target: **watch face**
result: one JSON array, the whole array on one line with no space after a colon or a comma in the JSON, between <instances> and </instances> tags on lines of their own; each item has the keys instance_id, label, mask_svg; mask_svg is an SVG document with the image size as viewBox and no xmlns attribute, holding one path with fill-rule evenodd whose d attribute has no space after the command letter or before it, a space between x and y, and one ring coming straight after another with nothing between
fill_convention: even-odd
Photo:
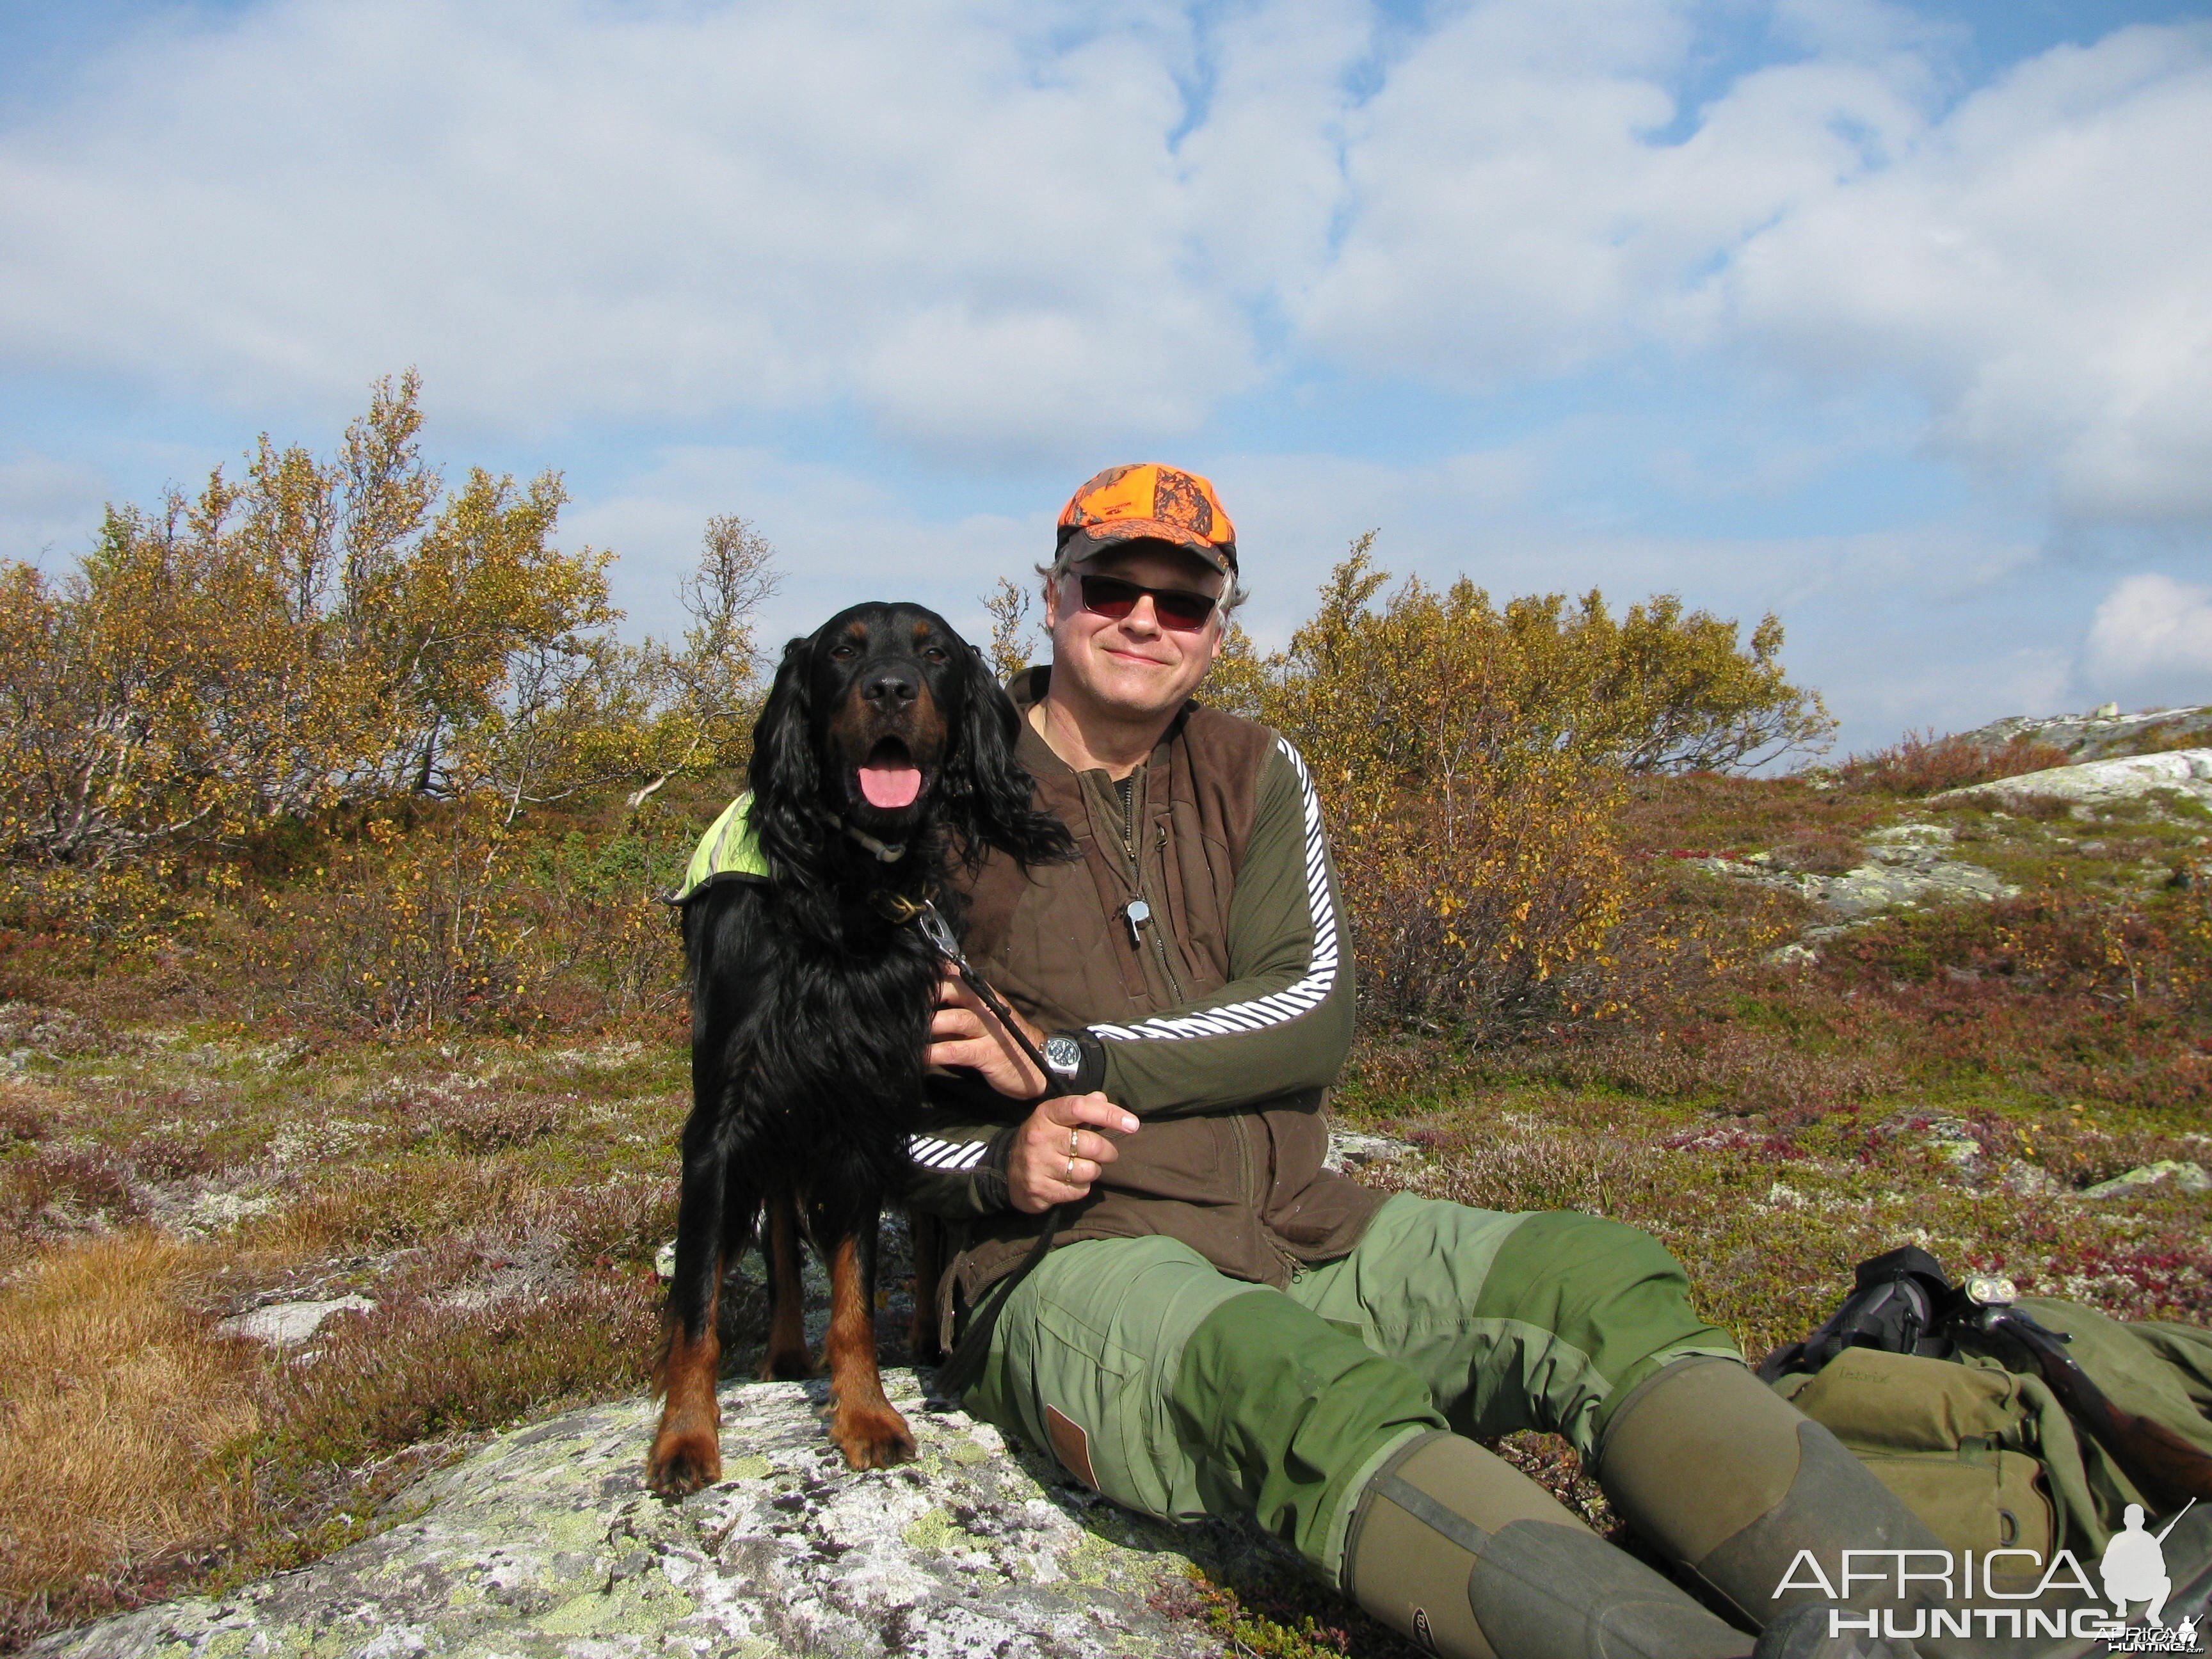
<instances>
[{"instance_id":1,"label":"watch face","mask_svg":"<svg viewBox=\"0 0 2212 1659\"><path fill-rule=\"evenodd\" d=\"M1057 1073L1072 1078L1080 1068L1083 1055L1080 1046L1073 1036L1054 1034L1048 1038L1043 1051L1048 1066Z\"/></svg>"}]
</instances>

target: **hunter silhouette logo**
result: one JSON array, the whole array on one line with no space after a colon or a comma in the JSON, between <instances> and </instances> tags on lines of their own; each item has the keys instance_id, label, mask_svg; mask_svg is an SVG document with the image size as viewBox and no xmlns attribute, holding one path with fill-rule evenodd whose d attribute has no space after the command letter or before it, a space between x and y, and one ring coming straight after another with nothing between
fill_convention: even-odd
<instances>
[{"instance_id":1,"label":"hunter silhouette logo","mask_svg":"<svg viewBox=\"0 0 2212 1659\"><path fill-rule=\"evenodd\" d=\"M2099 1566L2106 1593L2124 1625L2131 1602L2146 1601L2145 1625L2107 1639L2108 1652L2202 1653L2197 1639L2197 1618L2183 1619L2172 1627L2164 1626L2160 1616L2172 1587L2162 1552L2163 1542L2196 1501L2194 1498L2154 1536L2146 1529L2142 1505L2128 1504L2124 1514L2124 1528L2110 1539Z\"/></svg>"},{"instance_id":2,"label":"hunter silhouette logo","mask_svg":"<svg viewBox=\"0 0 2212 1659\"><path fill-rule=\"evenodd\" d=\"M2106 1593L2121 1620L2128 1619L2130 1601L2148 1602L2144 1616L2148 1626L2160 1626L2160 1614L2172 1588L2162 1556L2162 1542L2182 1516L2179 1516L2154 1537L2145 1529L2143 1508L2131 1504L2124 1510L2123 1530L2112 1535L2100 1560L2100 1571ZM2194 1504L2193 1498L2182 1513Z\"/></svg>"}]
</instances>

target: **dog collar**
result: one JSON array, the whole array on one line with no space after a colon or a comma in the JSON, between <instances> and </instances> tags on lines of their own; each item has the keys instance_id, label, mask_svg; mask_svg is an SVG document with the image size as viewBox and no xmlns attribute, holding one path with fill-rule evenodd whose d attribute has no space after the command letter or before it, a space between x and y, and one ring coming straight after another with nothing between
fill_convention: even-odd
<instances>
[{"instance_id":1,"label":"dog collar","mask_svg":"<svg viewBox=\"0 0 2212 1659\"><path fill-rule=\"evenodd\" d=\"M854 825L841 817L825 811L818 813L823 821L838 829L879 860L886 864L896 862L905 857L908 843L887 843Z\"/></svg>"},{"instance_id":2,"label":"dog collar","mask_svg":"<svg viewBox=\"0 0 2212 1659\"><path fill-rule=\"evenodd\" d=\"M825 826L837 830L862 847L878 860L887 864L897 862L906 855L909 843L887 843L854 825L839 815L817 806L811 810L816 819Z\"/></svg>"},{"instance_id":3,"label":"dog collar","mask_svg":"<svg viewBox=\"0 0 2212 1659\"><path fill-rule=\"evenodd\" d=\"M894 863L903 858L907 851L907 843L886 843L847 823L842 826L845 834L884 863Z\"/></svg>"}]
</instances>

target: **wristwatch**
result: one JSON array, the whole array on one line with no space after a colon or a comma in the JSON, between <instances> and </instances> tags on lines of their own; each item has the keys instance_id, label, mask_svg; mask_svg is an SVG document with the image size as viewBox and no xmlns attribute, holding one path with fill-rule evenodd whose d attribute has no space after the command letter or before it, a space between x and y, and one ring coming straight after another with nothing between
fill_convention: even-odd
<instances>
[{"instance_id":1,"label":"wristwatch","mask_svg":"<svg viewBox=\"0 0 2212 1659\"><path fill-rule=\"evenodd\" d=\"M1042 1050L1046 1069L1050 1074L1050 1080L1069 1091L1081 1072L1085 1057L1082 1046L1073 1034L1057 1031L1046 1037Z\"/></svg>"},{"instance_id":2,"label":"wristwatch","mask_svg":"<svg viewBox=\"0 0 2212 1659\"><path fill-rule=\"evenodd\" d=\"M1057 1096L1081 1095L1097 1091L1105 1085L1106 1051L1099 1038L1084 1029L1054 1031L1045 1037L1042 1050L1047 1073L1047 1093Z\"/></svg>"}]
</instances>

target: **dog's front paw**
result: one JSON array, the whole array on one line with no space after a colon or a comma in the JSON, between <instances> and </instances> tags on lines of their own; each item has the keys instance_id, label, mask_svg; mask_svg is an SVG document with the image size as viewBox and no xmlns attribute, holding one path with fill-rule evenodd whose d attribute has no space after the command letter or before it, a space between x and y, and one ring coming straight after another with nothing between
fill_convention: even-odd
<instances>
[{"instance_id":1,"label":"dog's front paw","mask_svg":"<svg viewBox=\"0 0 2212 1659\"><path fill-rule=\"evenodd\" d=\"M904 1419L896 1409L886 1405L879 1408L836 1409L830 1435L852 1468L858 1469L887 1468L914 1460L917 1455L915 1442Z\"/></svg>"},{"instance_id":2,"label":"dog's front paw","mask_svg":"<svg viewBox=\"0 0 2212 1659\"><path fill-rule=\"evenodd\" d=\"M656 1437L647 1460L645 1476L647 1486L657 1494L671 1499L682 1498L720 1480L722 1470L718 1434L712 1429L663 1429Z\"/></svg>"}]
</instances>

